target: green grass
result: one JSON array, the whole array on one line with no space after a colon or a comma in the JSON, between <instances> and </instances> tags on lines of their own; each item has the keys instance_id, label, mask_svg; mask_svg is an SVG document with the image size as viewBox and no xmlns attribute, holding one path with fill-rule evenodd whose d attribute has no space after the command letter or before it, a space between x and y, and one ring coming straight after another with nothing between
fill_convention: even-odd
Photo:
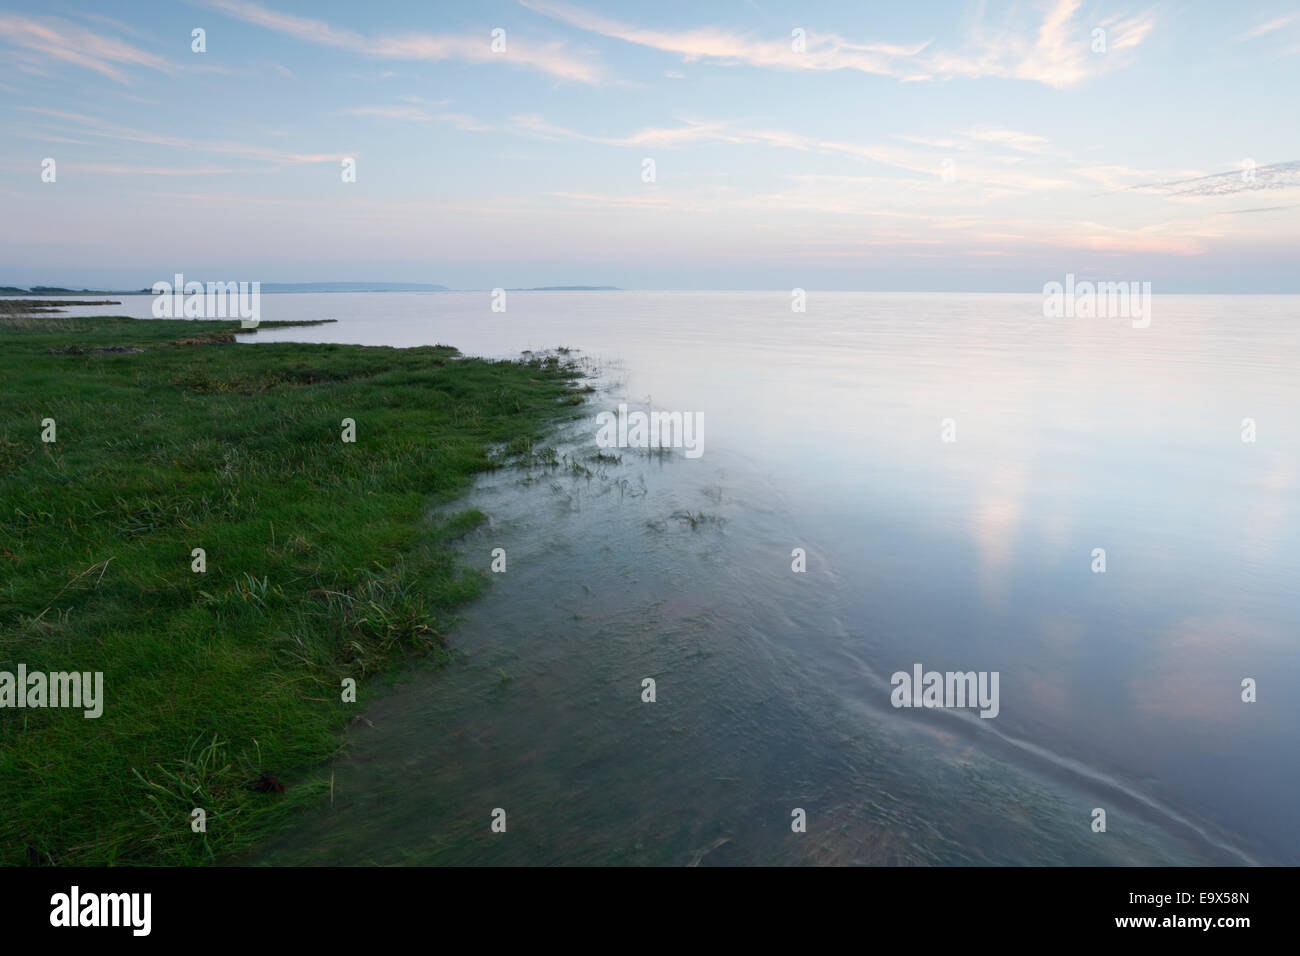
<instances>
[{"instance_id":1,"label":"green grass","mask_svg":"<svg viewBox=\"0 0 1300 956\"><path fill-rule=\"evenodd\" d=\"M233 323L38 316L0 316L0 671L104 671L104 714L96 720L69 709L0 709L0 864L193 864L236 855L322 794L322 762L340 747L342 729L374 691L367 679L411 656L441 656L453 609L479 593L484 577L456 565L447 542L472 530L484 516L447 506L504 453L533 451L555 423L576 414L577 370L553 355L512 363L462 358L450 347L395 349L331 345L237 344ZM343 678L357 679L359 705L341 702ZM207 833L192 833L189 814L197 806L207 814ZM340 440L344 418L355 419L356 443ZM40 441L45 418L55 419L57 442ZM191 570L194 548L206 550L206 573Z\"/></svg>"}]
</instances>

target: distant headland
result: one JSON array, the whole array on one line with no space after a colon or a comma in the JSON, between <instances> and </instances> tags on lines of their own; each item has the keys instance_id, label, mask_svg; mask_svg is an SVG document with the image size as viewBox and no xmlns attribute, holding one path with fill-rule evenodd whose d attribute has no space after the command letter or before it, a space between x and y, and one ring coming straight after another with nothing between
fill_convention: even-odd
<instances>
[{"instance_id":1,"label":"distant headland","mask_svg":"<svg viewBox=\"0 0 1300 956\"><path fill-rule=\"evenodd\" d=\"M264 293L332 293L431 292L472 291L468 290L456 290L444 285L420 283L385 282L324 282L290 283L262 282L259 290ZM132 289L92 289L36 285L31 287L0 286L0 295L21 296L115 295L152 295L152 288ZM566 285L507 289L512 292L533 291L622 291L619 287L607 286Z\"/></svg>"}]
</instances>

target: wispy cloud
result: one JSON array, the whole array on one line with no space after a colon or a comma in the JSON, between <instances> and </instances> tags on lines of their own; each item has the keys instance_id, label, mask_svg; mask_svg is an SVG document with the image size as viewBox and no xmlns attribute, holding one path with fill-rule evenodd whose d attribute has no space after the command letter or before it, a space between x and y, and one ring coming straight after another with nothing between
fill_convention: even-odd
<instances>
[{"instance_id":1,"label":"wispy cloud","mask_svg":"<svg viewBox=\"0 0 1300 956\"><path fill-rule=\"evenodd\" d=\"M118 32L138 37L143 37L141 31L118 19L101 14L83 11L74 14L82 19L107 25Z\"/></svg>"},{"instance_id":2,"label":"wispy cloud","mask_svg":"<svg viewBox=\"0 0 1300 956\"><path fill-rule=\"evenodd\" d=\"M970 139L1020 152L1042 155L1054 152L1049 141L1044 137L998 126L981 126L967 131L963 135Z\"/></svg>"},{"instance_id":3,"label":"wispy cloud","mask_svg":"<svg viewBox=\"0 0 1300 956\"><path fill-rule=\"evenodd\" d=\"M282 164L304 164L339 161L345 156L355 156L359 153L311 153L291 152L258 145L229 141L215 136L209 139L195 139L152 133L127 127L88 115L41 107L19 107L24 111L47 116L70 123L79 128L81 134L122 141L181 149L194 153L214 153Z\"/></svg>"},{"instance_id":4,"label":"wispy cloud","mask_svg":"<svg viewBox=\"0 0 1300 956\"><path fill-rule=\"evenodd\" d=\"M1289 14L1263 23L1235 37L1235 41L1242 42L1259 37L1283 28L1300 20L1300 14Z\"/></svg>"},{"instance_id":5,"label":"wispy cloud","mask_svg":"<svg viewBox=\"0 0 1300 956\"><path fill-rule=\"evenodd\" d=\"M1098 223L1082 222L1068 232L1042 241L1058 247L1083 249L1096 252L1113 253L1141 253L1186 256L1201 256L1207 252L1205 245L1196 237L1166 232L1163 227L1148 227L1137 229L1119 229Z\"/></svg>"},{"instance_id":6,"label":"wispy cloud","mask_svg":"<svg viewBox=\"0 0 1300 956\"><path fill-rule=\"evenodd\" d=\"M962 143L955 139L938 137L923 136L908 134L893 134L893 138L906 142L935 149L947 150L949 151L968 148L968 144Z\"/></svg>"},{"instance_id":7,"label":"wispy cloud","mask_svg":"<svg viewBox=\"0 0 1300 956\"><path fill-rule=\"evenodd\" d=\"M29 72L48 73L48 67L58 62L94 71L119 83L130 83L126 67L141 67L169 74L177 73L178 67L166 58L140 49L124 41L59 18L49 17L38 18L11 13L0 13L0 38L17 48L14 56L28 67Z\"/></svg>"},{"instance_id":8,"label":"wispy cloud","mask_svg":"<svg viewBox=\"0 0 1300 956\"><path fill-rule=\"evenodd\" d=\"M243 21L307 42L383 59L436 62L446 60L503 64L532 69L560 78L590 84L602 82L606 73L599 64L569 51L559 42L534 42L509 32L505 52L492 51L490 33L480 35L413 33L367 36L351 30L334 27L321 20L285 14L246 0L210 0L210 6Z\"/></svg>"},{"instance_id":9,"label":"wispy cloud","mask_svg":"<svg viewBox=\"0 0 1300 956\"><path fill-rule=\"evenodd\" d=\"M852 70L910 81L995 77L1023 79L1058 87L1071 86L1095 74L1127 64L1129 53L1143 41L1156 22L1152 12L1082 24L1075 19L1082 0L1058 0L1035 28L1017 24L990 32L977 21L967 50L945 51L935 49L930 39L909 43L854 43L835 33L807 32L801 50L788 37L764 38L716 27L669 30L638 27L559 0L519 0L523 6L577 28L681 56L684 61L812 71ZM1107 31L1106 53L1094 54L1091 48L1091 31L1095 26Z\"/></svg>"},{"instance_id":10,"label":"wispy cloud","mask_svg":"<svg viewBox=\"0 0 1300 956\"><path fill-rule=\"evenodd\" d=\"M1021 23L990 29L981 21L976 21L968 50L952 53L938 52L927 60L927 68L938 76L974 78L995 77L1033 81L1057 88L1073 86L1090 77L1128 65L1134 52L1155 26L1156 18L1152 10L1130 16L1113 16L1095 23L1083 23L1076 17L1082 0L1057 0L1035 30L1027 30ZM1104 30L1105 52L1093 52L1092 43L1093 30Z\"/></svg>"},{"instance_id":11,"label":"wispy cloud","mask_svg":"<svg viewBox=\"0 0 1300 956\"><path fill-rule=\"evenodd\" d=\"M1300 204L1292 204L1288 205L1262 207L1234 210L1226 210L1221 214L1228 215L1235 215L1263 213L1283 211L1296 208L1300 208Z\"/></svg>"},{"instance_id":12,"label":"wispy cloud","mask_svg":"<svg viewBox=\"0 0 1300 956\"><path fill-rule=\"evenodd\" d=\"M1300 188L1300 161L1290 161L1186 179L1159 183L1148 183L1130 187L1136 191L1154 192L1172 196L1200 197L1231 195L1249 191Z\"/></svg>"},{"instance_id":13,"label":"wispy cloud","mask_svg":"<svg viewBox=\"0 0 1300 956\"><path fill-rule=\"evenodd\" d=\"M181 176L238 174L247 172L247 170L228 167L198 167L136 166L124 164L103 164L97 163L77 164L66 164L65 168L109 174L158 176Z\"/></svg>"},{"instance_id":14,"label":"wispy cloud","mask_svg":"<svg viewBox=\"0 0 1300 956\"><path fill-rule=\"evenodd\" d=\"M415 106L373 106L347 110L350 114L375 116L401 121L451 123L461 129L502 132L551 140L572 140L619 148L676 150L708 143L779 148L872 162L917 174L937 182L943 171L941 161L932 153L885 143L865 143L823 139L784 129L748 127L732 121L681 119L679 125L646 127L621 137L596 135L554 123L537 114L512 114L507 124L493 125L460 113L432 113ZM963 159L959 174L963 183L998 187L1012 193L1056 190L1079 184L1055 171L1040 175L1021 167L1023 156L971 156ZM979 127L960 135L968 138L963 148L970 151L985 143L1038 157L1063 156L1045 138L1000 127Z\"/></svg>"},{"instance_id":15,"label":"wispy cloud","mask_svg":"<svg viewBox=\"0 0 1300 956\"><path fill-rule=\"evenodd\" d=\"M498 128L491 124L480 122L469 114L448 112L431 112L419 106L372 106L352 108L342 111L343 115L372 116L394 120L421 123L447 123L462 131L489 132Z\"/></svg>"},{"instance_id":16,"label":"wispy cloud","mask_svg":"<svg viewBox=\"0 0 1300 956\"><path fill-rule=\"evenodd\" d=\"M553 0L519 0L523 6L578 28L644 46L681 55L686 62L709 61L786 69L828 70L848 69L883 75L898 75L901 69L896 62L917 55L928 45L928 41L907 45L877 43L855 44L833 33L807 33L803 50L796 50L791 38L763 39L719 28L703 27L684 30L666 30L637 27L570 4Z\"/></svg>"}]
</instances>

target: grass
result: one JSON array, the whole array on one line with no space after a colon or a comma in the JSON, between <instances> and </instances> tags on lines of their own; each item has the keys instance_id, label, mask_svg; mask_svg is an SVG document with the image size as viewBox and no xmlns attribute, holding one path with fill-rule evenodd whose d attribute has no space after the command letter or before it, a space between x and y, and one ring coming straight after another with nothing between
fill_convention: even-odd
<instances>
[{"instance_id":1,"label":"grass","mask_svg":"<svg viewBox=\"0 0 1300 956\"><path fill-rule=\"evenodd\" d=\"M474 529L484 516L451 504L503 452L534 451L554 423L576 415L577 371L554 355L510 363L468 359L443 346L400 350L337 345L239 344L231 322L0 315L0 670L104 672L104 714L96 720L70 709L0 709L0 864L196 864L238 855L296 811L324 799L323 761L340 747L342 727L362 712L372 677L412 656L442 656L452 611L483 588L484 577L457 565L447 542ZM342 701L345 677L357 681L357 704ZM340 440L344 418L355 420L355 443ZM190 827L195 807L206 813L206 833ZM42 442L43 420L54 419L56 442ZM206 571L191 570L196 548L205 551Z\"/></svg>"},{"instance_id":2,"label":"grass","mask_svg":"<svg viewBox=\"0 0 1300 956\"><path fill-rule=\"evenodd\" d=\"M106 300L60 300L20 299L0 299L0 315L62 314L65 307L71 306L104 305L121 305L120 301Z\"/></svg>"},{"instance_id":3,"label":"grass","mask_svg":"<svg viewBox=\"0 0 1300 956\"><path fill-rule=\"evenodd\" d=\"M686 510L672 513L671 517L689 524L693 531L704 525L711 525L718 526L722 525L722 519L715 515L707 515L701 511L697 513Z\"/></svg>"}]
</instances>

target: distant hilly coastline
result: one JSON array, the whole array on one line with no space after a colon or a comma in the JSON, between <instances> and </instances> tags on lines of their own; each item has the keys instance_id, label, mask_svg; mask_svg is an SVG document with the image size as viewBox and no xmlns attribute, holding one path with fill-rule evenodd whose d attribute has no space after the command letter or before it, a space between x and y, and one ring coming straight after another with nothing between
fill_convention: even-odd
<instances>
[{"instance_id":1,"label":"distant hilly coastline","mask_svg":"<svg viewBox=\"0 0 1300 956\"><path fill-rule=\"evenodd\" d=\"M262 283L259 290L264 293L334 293L429 292L471 291L453 289L444 285L420 283L374 282L314 282L310 283ZM21 296L114 295L147 295L153 293L150 288L131 290L115 290L43 286L26 287L0 286L0 295ZM573 285L507 289L514 292L531 291L623 291L617 286L589 286Z\"/></svg>"},{"instance_id":2,"label":"distant hilly coastline","mask_svg":"<svg viewBox=\"0 0 1300 956\"><path fill-rule=\"evenodd\" d=\"M322 283L261 283L260 291L264 293L317 293L340 292L429 292L452 291L449 287L433 284L413 283L361 282L326 282ZM33 286L26 288L11 286L0 286L0 295L37 295L48 296L71 295L113 295L152 294L152 288L128 290L110 290L45 286Z\"/></svg>"},{"instance_id":3,"label":"distant hilly coastline","mask_svg":"<svg viewBox=\"0 0 1300 956\"><path fill-rule=\"evenodd\" d=\"M435 292L452 291L448 286L434 284L379 282L323 282L319 283L262 283L261 292L272 293L385 292Z\"/></svg>"},{"instance_id":4,"label":"distant hilly coastline","mask_svg":"<svg viewBox=\"0 0 1300 956\"><path fill-rule=\"evenodd\" d=\"M34 286L27 288L12 286L0 286L0 295L37 296L92 295L108 295L137 294L126 290L103 290L83 288L75 289L62 287ZM140 290L147 294L151 290Z\"/></svg>"}]
</instances>

